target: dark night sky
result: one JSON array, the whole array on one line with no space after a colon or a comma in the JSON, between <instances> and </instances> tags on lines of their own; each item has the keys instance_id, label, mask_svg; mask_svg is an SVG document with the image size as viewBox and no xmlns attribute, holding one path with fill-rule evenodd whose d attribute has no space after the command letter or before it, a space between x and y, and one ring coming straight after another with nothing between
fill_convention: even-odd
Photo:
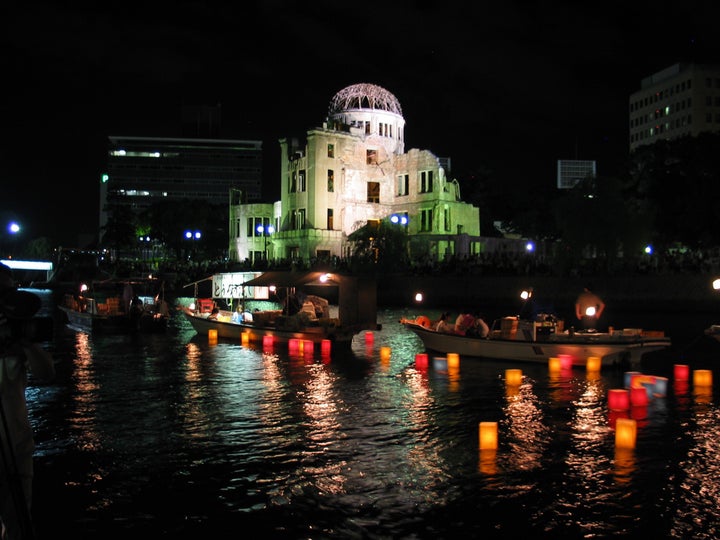
<instances>
[{"instance_id":1,"label":"dark night sky","mask_svg":"<svg viewBox=\"0 0 720 540\"><path fill-rule=\"evenodd\" d=\"M452 158L454 177L476 169L491 169L500 181L534 181L553 188L556 159L597 159L600 174L610 174L627 156L627 101L644 77L679 61L720 62L719 8L712 2L610 2L589 4L573 2L480 2L430 1L370 3L254 1L207 3L180 1L175 2L97 3L90 7L60 7L46 0L0 8L2 54L0 58L4 94L0 124L0 176L6 193L0 204L1 219L13 216L25 224L28 238L48 236L54 244L77 245L78 235L97 231L99 177L103 171L107 135L179 136L182 105L222 104L222 137L262 139L272 164L279 154L278 139L322 124L332 95L349 84L365 82L381 85L399 98L406 121L406 149L419 148ZM271 200L277 196L279 181L271 164L265 182Z\"/></svg>"}]
</instances>

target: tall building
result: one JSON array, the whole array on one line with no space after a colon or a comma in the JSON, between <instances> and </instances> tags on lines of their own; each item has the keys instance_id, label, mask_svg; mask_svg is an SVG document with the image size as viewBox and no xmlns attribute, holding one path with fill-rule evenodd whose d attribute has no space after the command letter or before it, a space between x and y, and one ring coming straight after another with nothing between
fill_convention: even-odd
<instances>
[{"instance_id":1,"label":"tall building","mask_svg":"<svg viewBox=\"0 0 720 540\"><path fill-rule=\"evenodd\" d=\"M227 209L232 192L234 199L248 202L261 201L262 169L262 140L234 140L212 139L132 137L109 136L108 170L101 186L100 197L100 228L107 223L107 205L116 204L129 206L134 211L145 209L157 201L189 199L223 205Z\"/></svg>"},{"instance_id":2,"label":"tall building","mask_svg":"<svg viewBox=\"0 0 720 540\"><path fill-rule=\"evenodd\" d=\"M631 152L641 146L654 143L659 140L669 140L684 136L696 136L703 132L720 132L720 66L714 65L682 64L677 63L641 80L641 89L630 95L629 102L629 143Z\"/></svg>"},{"instance_id":3,"label":"tall building","mask_svg":"<svg viewBox=\"0 0 720 540\"><path fill-rule=\"evenodd\" d=\"M347 237L368 223L395 216L408 235L408 244L412 256L441 260L447 257L477 254L481 250L479 209L462 201L458 182L447 178L443 160L427 150L404 150L405 122L400 103L392 93L374 84L356 84L343 89L331 99L326 119L322 126L307 131L305 140L281 138L281 200L274 203L233 205L230 210L230 260L254 260L260 257L307 260L350 256L353 248Z\"/></svg>"},{"instance_id":4,"label":"tall building","mask_svg":"<svg viewBox=\"0 0 720 540\"><path fill-rule=\"evenodd\" d=\"M597 176L597 171L596 162L591 160L558 160L557 165L557 189L569 189L573 187L582 180L588 178L593 178Z\"/></svg>"}]
</instances>

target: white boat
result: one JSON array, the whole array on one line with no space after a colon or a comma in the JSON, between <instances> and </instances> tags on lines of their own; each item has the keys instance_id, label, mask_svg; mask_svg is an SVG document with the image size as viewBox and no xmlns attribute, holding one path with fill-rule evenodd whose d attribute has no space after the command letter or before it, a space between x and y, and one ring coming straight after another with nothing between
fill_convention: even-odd
<instances>
[{"instance_id":1,"label":"white boat","mask_svg":"<svg viewBox=\"0 0 720 540\"><path fill-rule=\"evenodd\" d=\"M421 339L426 350L445 354L456 353L462 356L525 362L548 363L551 357L569 358L574 366L585 366L589 357L599 357L603 366L633 367L639 365L643 355L670 347L671 339L659 331L644 331L640 329L615 330L611 333L588 331L562 331L562 325L553 320L541 321L523 321L511 316L501 320L501 330L493 329L487 338L470 337L436 331L430 328L429 319L423 315L414 319L401 319L401 323Z\"/></svg>"},{"instance_id":2,"label":"white boat","mask_svg":"<svg viewBox=\"0 0 720 540\"><path fill-rule=\"evenodd\" d=\"M312 272L270 271L242 283L240 289L248 289L247 298L262 298L257 289L264 288L285 304L282 308L245 313L241 310L218 310L214 315L210 308L221 298L197 299L192 306L183 309L183 313L198 335L209 336L211 330L217 331L217 338L228 338L240 343L244 340L262 343L267 336L271 337L273 343L287 344L294 339L321 344L325 339L337 346L350 346L354 336L364 330L380 330L381 326L377 322L377 293L374 279L323 272ZM336 316L331 316L328 301L321 295L324 290L328 296L338 299ZM296 312L290 308L290 300L296 297L299 291L306 301Z\"/></svg>"}]
</instances>

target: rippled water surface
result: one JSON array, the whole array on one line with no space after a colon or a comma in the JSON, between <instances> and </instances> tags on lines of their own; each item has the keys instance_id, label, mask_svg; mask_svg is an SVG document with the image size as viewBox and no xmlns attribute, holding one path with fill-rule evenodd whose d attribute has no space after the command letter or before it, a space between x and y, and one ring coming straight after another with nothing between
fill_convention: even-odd
<instances>
[{"instance_id":1,"label":"rippled water surface","mask_svg":"<svg viewBox=\"0 0 720 540\"><path fill-rule=\"evenodd\" d=\"M381 311L382 330L367 344L364 335L356 336L352 353L293 357L282 351L267 353L222 340L213 346L176 316L166 336L92 336L57 327L52 347L59 375L50 385L30 385L28 396L37 434L35 517L39 537L102 538L241 538L605 538L609 537L716 538L720 535L720 425L715 392L668 385L668 396L652 399L648 407L623 414L637 419L637 447L628 451L615 450L614 413L607 411L607 390L623 386L623 372L609 371L594 376L579 368L553 376L545 366L461 359L459 367L433 357L427 369L415 366L415 355L423 350L420 341L397 323L404 310ZM643 373L671 376L673 362L711 369L719 381L715 360L720 344L702 343L693 349L657 354L643 364ZM479 422L498 422L498 451L479 450ZM505 369L521 367L524 376L520 387L505 386ZM380 359L380 347L390 347L390 360Z\"/></svg>"}]
</instances>

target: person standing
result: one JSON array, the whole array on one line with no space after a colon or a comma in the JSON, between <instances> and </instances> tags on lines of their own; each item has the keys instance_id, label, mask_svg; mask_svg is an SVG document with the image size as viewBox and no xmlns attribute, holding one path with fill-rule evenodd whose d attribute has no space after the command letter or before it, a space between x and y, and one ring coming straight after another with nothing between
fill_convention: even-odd
<instances>
[{"instance_id":1,"label":"person standing","mask_svg":"<svg viewBox=\"0 0 720 540\"><path fill-rule=\"evenodd\" d=\"M575 308L576 317L581 323L581 327L585 330L592 330L596 329L598 320L601 316L606 306L603 300L596 294L592 290L591 285L586 285L576 299Z\"/></svg>"},{"instance_id":2,"label":"person standing","mask_svg":"<svg viewBox=\"0 0 720 540\"><path fill-rule=\"evenodd\" d=\"M25 393L28 380L28 367L34 377L41 379L50 379L56 375L52 356L37 344L32 343L24 330L42 304L38 296L28 292L16 290L10 268L0 262L0 513L1 531L0 538L10 540L26 540L34 537L30 511L32 498L34 438L28 413Z\"/></svg>"}]
</instances>

